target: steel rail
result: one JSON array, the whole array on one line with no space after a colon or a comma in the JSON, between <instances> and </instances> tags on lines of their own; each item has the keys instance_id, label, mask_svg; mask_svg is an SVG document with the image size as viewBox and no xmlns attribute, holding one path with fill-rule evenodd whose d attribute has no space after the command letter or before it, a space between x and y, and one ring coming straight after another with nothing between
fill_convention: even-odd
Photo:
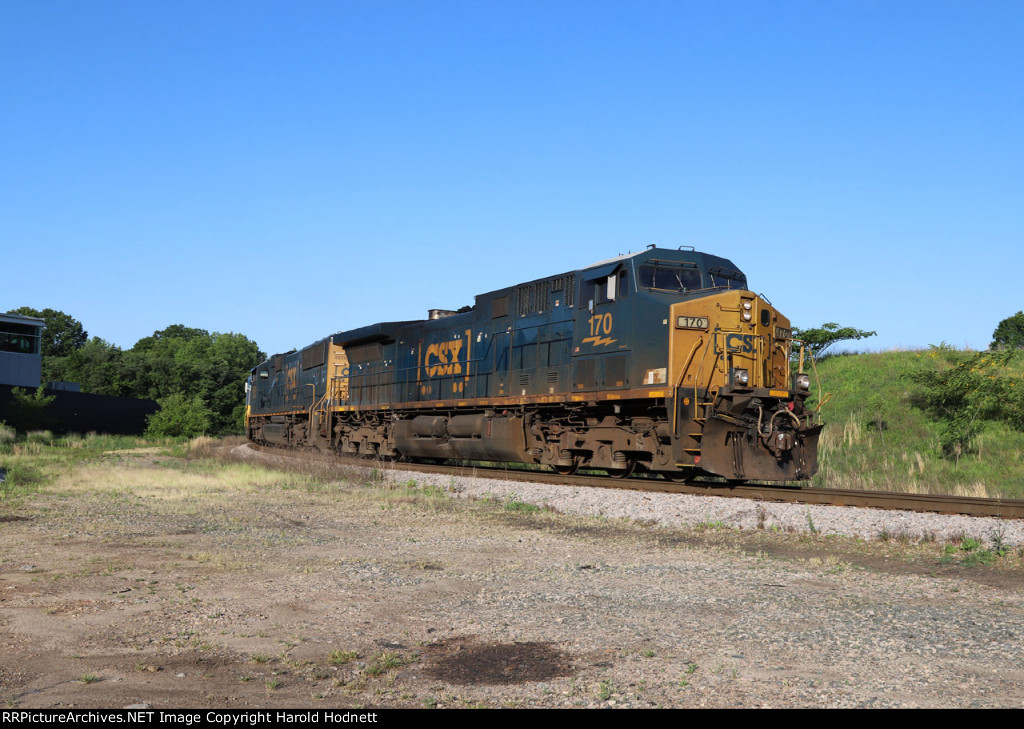
<instances>
[{"instance_id":1,"label":"steel rail","mask_svg":"<svg viewBox=\"0 0 1024 729\"><path fill-rule=\"evenodd\" d=\"M648 474L642 474L626 479L616 479L584 473L569 476L556 473L509 466L429 464L389 460L386 467L416 472L442 473L460 476L489 478L580 487L596 487L747 499L774 502L871 508L1024 520L1024 500L1018 500L875 491L815 488L786 485L750 483L732 484L716 481L671 482ZM249 442L248 447L300 458L306 451L297 451L285 448L261 446ZM332 459L341 464L367 468L382 462L336 456Z\"/></svg>"}]
</instances>

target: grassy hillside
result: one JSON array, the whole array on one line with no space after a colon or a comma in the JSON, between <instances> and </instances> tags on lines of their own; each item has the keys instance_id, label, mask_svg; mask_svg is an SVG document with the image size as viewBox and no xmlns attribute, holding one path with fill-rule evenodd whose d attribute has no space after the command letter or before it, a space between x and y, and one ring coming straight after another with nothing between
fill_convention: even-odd
<instances>
[{"instance_id":1,"label":"grassy hillside","mask_svg":"<svg viewBox=\"0 0 1024 729\"><path fill-rule=\"evenodd\" d=\"M903 351L833 356L816 364L822 392L833 394L820 410L827 425L820 442L820 470L812 485L836 488L886 490L1013 498L1024 498L1024 433L1000 422L987 422L958 461L942 454L939 438L943 423L914 402L922 387L912 380L913 373L946 369L969 354L940 348L924 351ZM1024 358L1018 354L1008 369L1017 378L1024 372Z\"/></svg>"}]
</instances>

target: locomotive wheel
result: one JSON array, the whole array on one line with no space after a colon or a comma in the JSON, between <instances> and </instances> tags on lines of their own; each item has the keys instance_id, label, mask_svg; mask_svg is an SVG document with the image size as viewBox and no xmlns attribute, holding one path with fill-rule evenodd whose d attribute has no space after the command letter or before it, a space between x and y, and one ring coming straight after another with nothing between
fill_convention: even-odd
<instances>
[{"instance_id":1,"label":"locomotive wheel","mask_svg":"<svg viewBox=\"0 0 1024 729\"><path fill-rule=\"evenodd\" d=\"M692 471L674 472L660 472L660 475L666 480L673 483L685 483L689 482L693 479L694 475Z\"/></svg>"},{"instance_id":2,"label":"locomotive wheel","mask_svg":"<svg viewBox=\"0 0 1024 729\"><path fill-rule=\"evenodd\" d=\"M581 458L574 458L572 465L553 465L551 466L554 471L560 475L568 476L577 473L581 463Z\"/></svg>"},{"instance_id":3,"label":"locomotive wheel","mask_svg":"<svg viewBox=\"0 0 1024 729\"><path fill-rule=\"evenodd\" d=\"M612 478L619 479L627 478L632 475L638 462L634 459L628 459L626 467L619 469L605 469L608 476Z\"/></svg>"}]
</instances>

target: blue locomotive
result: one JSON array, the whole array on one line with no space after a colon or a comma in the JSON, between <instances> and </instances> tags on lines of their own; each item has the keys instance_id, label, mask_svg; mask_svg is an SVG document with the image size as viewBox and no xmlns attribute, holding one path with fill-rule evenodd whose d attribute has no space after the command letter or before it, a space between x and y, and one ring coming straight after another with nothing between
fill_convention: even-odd
<instances>
[{"instance_id":1,"label":"blue locomotive","mask_svg":"<svg viewBox=\"0 0 1024 729\"><path fill-rule=\"evenodd\" d=\"M247 436L256 443L327 449L358 456L432 460L455 459L545 464L564 474L585 466L623 478L639 467L677 481L708 473L732 480L796 480L809 478L817 471L817 441L822 427L805 404L810 384L806 374L791 371L792 326L767 300L747 290L746 278L729 260L689 249L654 248L476 296L474 305L458 311L431 310L427 320L378 323L334 334L299 351L275 355L254 369L247 384Z\"/></svg>"}]
</instances>

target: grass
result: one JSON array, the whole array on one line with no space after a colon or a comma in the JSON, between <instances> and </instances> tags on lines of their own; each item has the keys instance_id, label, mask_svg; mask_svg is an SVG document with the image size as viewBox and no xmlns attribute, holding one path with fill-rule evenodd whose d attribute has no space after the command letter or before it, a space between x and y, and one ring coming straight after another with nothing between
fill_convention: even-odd
<instances>
[{"instance_id":1,"label":"grass","mask_svg":"<svg viewBox=\"0 0 1024 729\"><path fill-rule=\"evenodd\" d=\"M812 515L809 508L807 511L806 518L808 525L808 530L811 534L815 535L819 533L819 530L814 523Z\"/></svg>"},{"instance_id":2,"label":"grass","mask_svg":"<svg viewBox=\"0 0 1024 729\"><path fill-rule=\"evenodd\" d=\"M517 495L513 494L509 494L503 504L503 510L525 514L532 514L542 511L541 507L527 503L519 499Z\"/></svg>"},{"instance_id":3,"label":"grass","mask_svg":"<svg viewBox=\"0 0 1024 729\"><path fill-rule=\"evenodd\" d=\"M957 539L945 545L939 563L944 565L957 564L969 567L994 565L999 559L1006 557L1010 551L1003 541L1002 535L997 532L991 536L992 548L983 547L982 542L975 538L964 535Z\"/></svg>"},{"instance_id":4,"label":"grass","mask_svg":"<svg viewBox=\"0 0 1024 729\"><path fill-rule=\"evenodd\" d=\"M328 664L334 666L341 666L359 658L359 654L355 651L334 650L328 656Z\"/></svg>"},{"instance_id":5,"label":"grass","mask_svg":"<svg viewBox=\"0 0 1024 729\"><path fill-rule=\"evenodd\" d=\"M408 661L402 657L399 653L392 651L384 651L374 659L372 663L364 670L366 674L372 676L377 676L405 665Z\"/></svg>"},{"instance_id":6,"label":"grass","mask_svg":"<svg viewBox=\"0 0 1024 729\"><path fill-rule=\"evenodd\" d=\"M447 490L434 485L421 485L413 479L409 479L401 483L394 483L387 479L384 472L375 469L370 475L381 480L370 481L367 486L377 489L381 502L380 507L385 510L396 508L405 505L411 505L424 506L435 511L442 511L451 508Z\"/></svg>"},{"instance_id":7,"label":"grass","mask_svg":"<svg viewBox=\"0 0 1024 729\"><path fill-rule=\"evenodd\" d=\"M823 392L833 395L820 411L826 424L819 443L819 473L811 480L814 486L837 488L1009 498L1024 498L1024 482L1019 477L1024 460L1024 434L1003 423L987 423L969 451L957 461L943 456L939 443L941 423L914 403L918 387L911 378L916 373L945 369L965 354L944 347L923 351L900 351L832 356L816 364ZM1024 373L1024 354L1013 361L1009 372L1016 377Z\"/></svg>"},{"instance_id":8,"label":"grass","mask_svg":"<svg viewBox=\"0 0 1024 729\"><path fill-rule=\"evenodd\" d=\"M170 439L150 439L132 436L117 436L90 434L84 436L76 434L56 437L49 431L33 431L22 436L12 435L13 430L0 423L0 467L6 471L6 477L0 485L0 501L15 500L37 491L41 487L54 483L74 468L85 463L115 462L119 460L118 453L142 447L156 447L168 443Z\"/></svg>"}]
</instances>

